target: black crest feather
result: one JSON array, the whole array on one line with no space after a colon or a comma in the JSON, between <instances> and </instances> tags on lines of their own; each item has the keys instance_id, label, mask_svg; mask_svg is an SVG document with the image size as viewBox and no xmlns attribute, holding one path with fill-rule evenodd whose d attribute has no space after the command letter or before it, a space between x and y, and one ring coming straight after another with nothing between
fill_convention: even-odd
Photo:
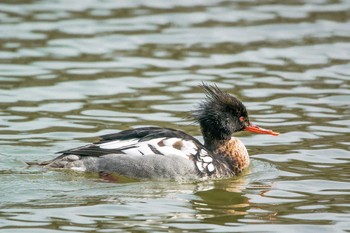
<instances>
[{"instance_id":1,"label":"black crest feather","mask_svg":"<svg viewBox=\"0 0 350 233\"><path fill-rule=\"evenodd\" d=\"M232 133L238 131L243 130L244 126L239 120L240 117L244 117L248 122L248 114L246 109L242 102L239 99L232 95L219 89L216 85L209 85L202 83L201 87L204 89L206 96L205 100L201 102L196 110L192 114L195 121L199 123L202 129L202 132L206 140L206 136L212 139L226 139L231 136ZM208 132L211 132L211 135L208 135Z\"/></svg>"}]
</instances>

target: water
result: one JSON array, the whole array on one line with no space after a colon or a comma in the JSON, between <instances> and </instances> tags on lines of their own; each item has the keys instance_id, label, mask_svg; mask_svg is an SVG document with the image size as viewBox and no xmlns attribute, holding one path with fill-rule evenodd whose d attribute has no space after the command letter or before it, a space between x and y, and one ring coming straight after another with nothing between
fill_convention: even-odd
<instances>
[{"instance_id":1,"label":"water","mask_svg":"<svg viewBox=\"0 0 350 233\"><path fill-rule=\"evenodd\" d=\"M0 2L0 147L0 232L235 232L350 232L350 209L349 198L350 184L349 159L350 107L350 2L329 0L297 1L101 1L94 0L82 1L60 0L54 1L17 1ZM200 138L200 130L186 118L187 112L203 99L202 90L197 86L202 82L213 83L244 100L254 123L281 133L279 137L242 133L236 134L246 145L252 158L252 166L242 175L234 179L193 183L161 182L139 182L107 183L92 175L66 172L44 171L38 168L27 169L25 161L53 159L55 152L92 142L99 135L147 125L171 127L181 129Z\"/></svg>"}]
</instances>

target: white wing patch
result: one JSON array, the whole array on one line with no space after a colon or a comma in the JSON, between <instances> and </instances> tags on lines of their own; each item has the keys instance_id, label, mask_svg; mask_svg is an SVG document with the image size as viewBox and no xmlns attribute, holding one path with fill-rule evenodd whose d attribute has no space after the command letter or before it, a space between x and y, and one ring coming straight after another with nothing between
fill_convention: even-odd
<instances>
[{"instance_id":1,"label":"white wing patch","mask_svg":"<svg viewBox=\"0 0 350 233\"><path fill-rule=\"evenodd\" d=\"M190 141L182 140L183 146L182 148L181 148L184 153L187 154L193 154L193 155L197 153L198 148L194 143Z\"/></svg>"},{"instance_id":2,"label":"white wing patch","mask_svg":"<svg viewBox=\"0 0 350 233\"><path fill-rule=\"evenodd\" d=\"M196 145L191 141L183 140L179 138L158 138L147 141L139 141L134 139L128 140L117 140L110 142L100 144L99 147L102 149L113 149L122 151L124 153L131 155L148 155L152 154L169 155L176 155L181 156L187 158L192 155L196 154L198 149Z\"/></svg>"},{"instance_id":3,"label":"white wing patch","mask_svg":"<svg viewBox=\"0 0 350 233\"><path fill-rule=\"evenodd\" d=\"M136 139L132 139L130 140L115 140L113 141L100 144L99 147L102 149L119 149L125 147L133 146L133 145L137 144L138 141Z\"/></svg>"},{"instance_id":4,"label":"white wing patch","mask_svg":"<svg viewBox=\"0 0 350 233\"><path fill-rule=\"evenodd\" d=\"M168 138L170 139L163 140L163 144L166 146L173 146L173 144L174 144L180 140L179 138Z\"/></svg>"},{"instance_id":5,"label":"white wing patch","mask_svg":"<svg viewBox=\"0 0 350 233\"><path fill-rule=\"evenodd\" d=\"M207 151L203 149L199 149L196 144L192 141L188 140L184 140L180 138L157 138L152 140L144 141L138 141L137 139L125 140L117 140L100 144L98 146L102 149L114 149L122 152L129 155L133 155L137 156L146 155L157 154L166 156L167 155L175 155L183 157L189 159L193 158L196 160L195 164L199 171L203 173L211 173L215 171L215 167L212 162L213 162L213 158L209 155Z\"/></svg>"},{"instance_id":6,"label":"white wing patch","mask_svg":"<svg viewBox=\"0 0 350 233\"><path fill-rule=\"evenodd\" d=\"M201 150L197 159L196 164L197 167L200 172L207 172L211 173L215 171L215 167L212 162L213 162L213 158L210 156L206 150L201 149Z\"/></svg>"},{"instance_id":7,"label":"white wing patch","mask_svg":"<svg viewBox=\"0 0 350 233\"><path fill-rule=\"evenodd\" d=\"M215 169L214 165L211 163L209 164L208 164L207 168L209 172L213 172Z\"/></svg>"}]
</instances>

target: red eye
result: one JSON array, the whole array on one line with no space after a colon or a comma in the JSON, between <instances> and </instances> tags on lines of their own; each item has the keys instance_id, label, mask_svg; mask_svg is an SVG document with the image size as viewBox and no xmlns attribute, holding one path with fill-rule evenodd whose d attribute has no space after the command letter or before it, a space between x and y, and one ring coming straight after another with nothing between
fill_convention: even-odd
<instances>
[{"instance_id":1,"label":"red eye","mask_svg":"<svg viewBox=\"0 0 350 233\"><path fill-rule=\"evenodd\" d=\"M240 117L239 119L242 123L243 121L244 123L245 119L244 117Z\"/></svg>"}]
</instances>

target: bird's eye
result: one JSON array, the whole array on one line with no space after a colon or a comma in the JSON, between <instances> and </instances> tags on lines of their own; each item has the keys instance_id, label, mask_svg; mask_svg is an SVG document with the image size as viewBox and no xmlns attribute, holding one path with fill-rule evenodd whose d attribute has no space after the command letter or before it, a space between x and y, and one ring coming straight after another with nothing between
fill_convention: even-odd
<instances>
[{"instance_id":1,"label":"bird's eye","mask_svg":"<svg viewBox=\"0 0 350 233\"><path fill-rule=\"evenodd\" d=\"M239 118L240 122L244 122L245 120L246 119L242 116Z\"/></svg>"}]
</instances>

